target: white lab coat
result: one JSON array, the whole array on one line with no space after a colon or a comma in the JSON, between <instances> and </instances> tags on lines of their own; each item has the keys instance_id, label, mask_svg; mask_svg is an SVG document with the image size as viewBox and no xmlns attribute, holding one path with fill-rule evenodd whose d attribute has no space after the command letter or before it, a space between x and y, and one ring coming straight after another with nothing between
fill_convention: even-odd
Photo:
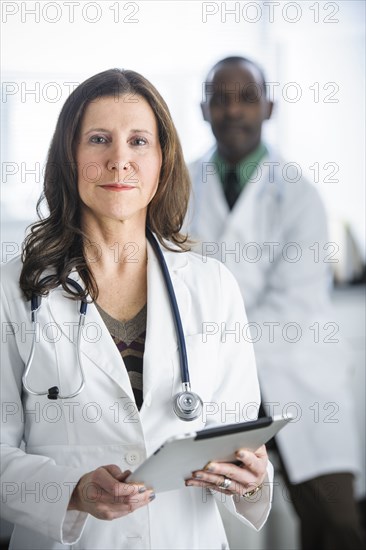
<instances>
[{"instance_id":1,"label":"white lab coat","mask_svg":"<svg viewBox=\"0 0 366 550\"><path fill-rule=\"evenodd\" d=\"M238 199L232 211L229 210L215 166L210 160L213 150L190 166L193 187L193 194L187 219L187 227L192 237L201 241L197 247L205 257L215 257L223 262L234 274L240 286L250 324L240 332L241 337L253 341L265 410L270 413L292 413L295 418L289 427L279 433L277 440L291 480L296 483L324 474L336 472L358 472L360 468L360 453L355 431L355 417L349 385L350 371L344 351L342 329L338 330L330 307L327 289L329 285L329 261L334 261L334 245L329 244L324 208L316 189L305 181L295 166L288 165L273 150L266 156Z\"/></svg>"},{"instance_id":2,"label":"white lab coat","mask_svg":"<svg viewBox=\"0 0 366 550\"><path fill-rule=\"evenodd\" d=\"M192 253L164 252L171 275L180 310L186 339L192 388L205 402L203 416L189 424L176 418L172 408L172 398L181 388L177 340L166 289L156 257L148 245L148 305L143 377L144 402L140 414L136 409L129 379L121 357L94 305L89 305L81 345L81 355L86 378L85 390L77 398L56 402L22 393L21 379L31 346L30 303L25 301L18 286L20 259L13 260L4 266L2 275L3 333L1 380L3 422L1 434L2 512L4 518L16 525L11 544L11 549L56 549L68 547L75 549L116 549L227 548L227 541L215 500L218 496L193 487L159 494L152 503L125 517L109 522L75 511L66 511L71 491L82 475L102 465L117 464L122 470L133 469L170 436L216 424L230 423L256 417L256 406L260 398L252 345L245 342L221 342L221 322L231 324L238 320L245 321L245 313L238 287L231 274L218 262L203 263L200 257ZM78 303L66 298L60 286L43 299L39 315L40 334L28 382L32 388L42 390L57 384L64 395L75 391L79 383L75 349ZM270 510L272 469L269 464L267 481L261 497L256 504L224 496L225 506L243 522L259 529L265 521ZM202 328L204 322L216 323L218 332L204 339ZM19 447L24 439L25 452Z\"/></svg>"}]
</instances>

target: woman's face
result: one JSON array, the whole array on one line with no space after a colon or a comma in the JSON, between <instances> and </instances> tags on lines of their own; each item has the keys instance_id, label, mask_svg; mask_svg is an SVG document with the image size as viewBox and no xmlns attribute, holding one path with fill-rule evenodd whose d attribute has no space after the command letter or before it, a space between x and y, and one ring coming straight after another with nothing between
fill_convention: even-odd
<instances>
[{"instance_id":1,"label":"woman's face","mask_svg":"<svg viewBox=\"0 0 366 550\"><path fill-rule=\"evenodd\" d=\"M157 122L150 106L142 96L123 95L114 97L101 97L89 103L83 116L76 154L78 181L78 190L82 205L83 217L96 219L100 222L133 220L145 225L147 208L157 190L162 162L162 153L159 141Z\"/></svg>"}]
</instances>

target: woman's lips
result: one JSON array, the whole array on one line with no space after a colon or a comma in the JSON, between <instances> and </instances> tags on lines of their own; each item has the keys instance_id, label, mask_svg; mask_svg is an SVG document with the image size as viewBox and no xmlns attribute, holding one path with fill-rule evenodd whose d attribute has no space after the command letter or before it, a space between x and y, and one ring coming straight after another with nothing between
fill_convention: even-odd
<instances>
[{"instance_id":1,"label":"woman's lips","mask_svg":"<svg viewBox=\"0 0 366 550\"><path fill-rule=\"evenodd\" d=\"M124 184L107 184L100 186L104 189L108 191L129 191L135 189L135 187L133 186L128 185Z\"/></svg>"}]
</instances>

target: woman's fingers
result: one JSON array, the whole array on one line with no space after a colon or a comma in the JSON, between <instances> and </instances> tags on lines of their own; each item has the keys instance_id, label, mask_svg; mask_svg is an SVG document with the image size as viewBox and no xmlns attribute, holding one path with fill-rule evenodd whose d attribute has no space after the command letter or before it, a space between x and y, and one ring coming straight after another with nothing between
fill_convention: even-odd
<instances>
[{"instance_id":1,"label":"woman's fingers","mask_svg":"<svg viewBox=\"0 0 366 550\"><path fill-rule=\"evenodd\" d=\"M256 475L260 475L260 474L265 472L267 467L268 461L268 457L265 445L263 445L254 452L244 449L240 449L236 452L236 456L238 460L242 463L241 467L251 472Z\"/></svg>"},{"instance_id":2,"label":"woman's fingers","mask_svg":"<svg viewBox=\"0 0 366 550\"><path fill-rule=\"evenodd\" d=\"M244 448L242 449L237 450L236 455L239 461L243 462L243 464L247 465L251 463L254 459L254 462L256 459L268 461L268 457L266 447L267 446L263 445L260 447L255 451L250 451Z\"/></svg>"},{"instance_id":3,"label":"woman's fingers","mask_svg":"<svg viewBox=\"0 0 366 550\"><path fill-rule=\"evenodd\" d=\"M113 502L126 497L132 497L145 492L146 488L141 484L135 484L123 483L130 473L130 470L122 472L118 466L114 465L107 465L99 468L92 472L90 480L87 481L92 488L94 485L94 490L104 502Z\"/></svg>"},{"instance_id":4,"label":"woman's fingers","mask_svg":"<svg viewBox=\"0 0 366 550\"><path fill-rule=\"evenodd\" d=\"M114 519L132 512L136 509L149 503L154 497L153 491L148 489L141 484L134 484L124 483L130 472L122 472L117 465L108 465L96 469L82 477L74 491L70 503L69 509L76 509L87 512L100 519Z\"/></svg>"},{"instance_id":5,"label":"woman's fingers","mask_svg":"<svg viewBox=\"0 0 366 550\"><path fill-rule=\"evenodd\" d=\"M209 487L213 489L218 490L227 494L237 493L242 494L244 491L242 484L235 480L231 479L226 476L222 475L211 474L203 471L199 471L197 472L193 472L193 478L186 481L186 485L192 486L205 487ZM224 481L226 479L230 480L230 484Z\"/></svg>"},{"instance_id":6,"label":"woman's fingers","mask_svg":"<svg viewBox=\"0 0 366 550\"><path fill-rule=\"evenodd\" d=\"M242 495L246 492L250 491L262 484L265 478L268 460L267 454L265 446L263 446L254 452L244 449L239 449L236 454L238 459L242 464L240 466L230 463L212 462L206 465L204 469L192 473L192 478L186 481L186 485L209 487L219 490L227 494L232 494L234 493Z\"/></svg>"},{"instance_id":7,"label":"woman's fingers","mask_svg":"<svg viewBox=\"0 0 366 550\"><path fill-rule=\"evenodd\" d=\"M119 466L115 465L116 464L112 464L110 465L105 465L101 468L103 468L109 472L115 479L119 481L123 481L130 475L131 471L129 470L122 471Z\"/></svg>"}]
</instances>

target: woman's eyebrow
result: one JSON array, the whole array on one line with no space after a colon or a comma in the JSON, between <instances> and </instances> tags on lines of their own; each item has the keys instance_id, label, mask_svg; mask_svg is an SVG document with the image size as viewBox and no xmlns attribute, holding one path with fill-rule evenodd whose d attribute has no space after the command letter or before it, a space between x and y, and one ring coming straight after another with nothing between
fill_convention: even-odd
<instances>
[{"instance_id":1,"label":"woman's eyebrow","mask_svg":"<svg viewBox=\"0 0 366 550\"><path fill-rule=\"evenodd\" d=\"M152 132L148 131L150 130L144 129L131 129L131 132L136 132L147 133L153 136Z\"/></svg>"},{"instance_id":2,"label":"woman's eyebrow","mask_svg":"<svg viewBox=\"0 0 366 550\"><path fill-rule=\"evenodd\" d=\"M85 132L85 135L90 133L93 132L108 132L110 131L104 128L91 128ZM136 132L147 133L153 136L153 133L146 129L136 129L134 128L129 131L131 132Z\"/></svg>"},{"instance_id":3,"label":"woman's eyebrow","mask_svg":"<svg viewBox=\"0 0 366 550\"><path fill-rule=\"evenodd\" d=\"M88 130L85 133L85 135L92 132L109 132L109 130L102 128L92 128Z\"/></svg>"}]
</instances>

